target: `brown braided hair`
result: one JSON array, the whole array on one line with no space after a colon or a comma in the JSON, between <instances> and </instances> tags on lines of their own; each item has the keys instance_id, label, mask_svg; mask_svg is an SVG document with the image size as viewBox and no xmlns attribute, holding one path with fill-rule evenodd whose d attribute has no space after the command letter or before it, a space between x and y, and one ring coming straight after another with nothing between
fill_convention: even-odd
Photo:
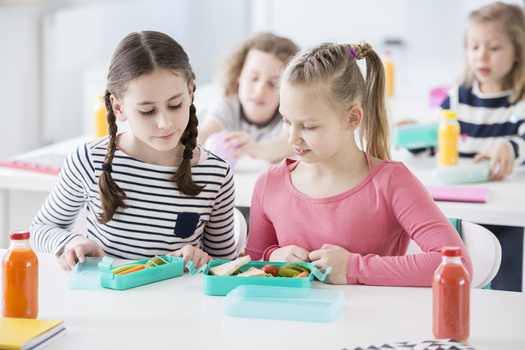
<instances>
[{"instance_id":1,"label":"brown braided hair","mask_svg":"<svg viewBox=\"0 0 525 350\"><path fill-rule=\"evenodd\" d=\"M323 101L328 102L335 110L343 112L348 110L355 105L360 105L364 112L363 121L359 127L359 135L361 147L369 154L380 159L390 159L390 135L386 99L386 78L383 64L379 56L368 43L362 42L355 45L344 44L324 43L298 54L288 63L281 76L281 84L285 82L292 85L307 86L311 89L315 89L316 95L323 95ZM366 81L355 61L366 58Z\"/></svg>"},{"instance_id":2,"label":"brown braided hair","mask_svg":"<svg viewBox=\"0 0 525 350\"><path fill-rule=\"evenodd\" d=\"M123 209L129 207L125 204L126 194L113 179L111 166L116 148L117 127L115 114L110 100L112 95L120 99L125 95L129 82L143 75L152 73L155 69L161 69L183 74L189 86L195 79L195 75L190 65L188 56L181 46L170 36L156 31L144 31L129 34L121 40L114 52L107 77L107 86L104 98L107 112L108 132L109 138L102 173L99 179L99 187L102 209L98 219L100 223L105 224L111 220L119 208ZM183 160L171 180L177 183L178 188L182 194L193 196L199 194L203 188L195 183L192 178L191 167L191 158L183 157ZM193 100L189 110L189 122L180 139L186 150L193 152L197 143L197 131L198 121ZM196 89L195 83L193 84L193 93Z\"/></svg>"}]
</instances>

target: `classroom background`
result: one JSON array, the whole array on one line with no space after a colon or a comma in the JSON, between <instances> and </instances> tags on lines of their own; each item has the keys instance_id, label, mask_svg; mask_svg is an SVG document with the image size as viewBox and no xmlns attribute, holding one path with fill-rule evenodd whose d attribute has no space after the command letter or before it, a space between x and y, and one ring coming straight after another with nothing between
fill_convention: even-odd
<instances>
[{"instance_id":1,"label":"classroom background","mask_svg":"<svg viewBox=\"0 0 525 350\"><path fill-rule=\"evenodd\" d=\"M463 67L463 35L466 15L472 10L490 2L485 0L382 0L370 1L344 0L326 0L321 3L312 0L81 0L0 0L0 104L2 108L0 115L0 160L40 147L94 130L93 109L97 95L104 92L106 74L113 49L121 38L131 31L156 30L166 32L180 42L188 53L197 76L198 88L208 86L212 81L219 62L229 46L256 32L269 31L289 37L303 47L326 41L357 43L362 40L371 43L378 52L391 51L396 71L395 89L399 94L424 93L436 86L448 85L458 77Z\"/></svg>"}]
</instances>

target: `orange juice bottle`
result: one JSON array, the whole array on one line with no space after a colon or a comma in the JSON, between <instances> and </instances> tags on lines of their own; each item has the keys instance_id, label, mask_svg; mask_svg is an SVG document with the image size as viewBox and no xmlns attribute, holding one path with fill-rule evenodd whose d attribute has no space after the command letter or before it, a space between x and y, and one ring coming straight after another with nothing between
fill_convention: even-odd
<instances>
[{"instance_id":1,"label":"orange juice bottle","mask_svg":"<svg viewBox=\"0 0 525 350\"><path fill-rule=\"evenodd\" d=\"M97 95L97 101L94 108L95 118L95 137L98 138L108 135L108 125L106 117L107 113L105 106L104 100L103 99L103 95Z\"/></svg>"},{"instance_id":2,"label":"orange juice bottle","mask_svg":"<svg viewBox=\"0 0 525 350\"><path fill-rule=\"evenodd\" d=\"M390 56L390 51L386 50L384 53L383 63L385 71L386 79L386 84L387 96L393 96L394 94L394 66Z\"/></svg>"},{"instance_id":3,"label":"orange juice bottle","mask_svg":"<svg viewBox=\"0 0 525 350\"><path fill-rule=\"evenodd\" d=\"M468 273L461 262L461 249L458 247L445 247L441 249L442 262L435 272L432 281L433 309L433 332L435 339L441 339L450 338L462 342L468 339L470 331L470 281Z\"/></svg>"},{"instance_id":4,"label":"orange juice bottle","mask_svg":"<svg viewBox=\"0 0 525 350\"><path fill-rule=\"evenodd\" d=\"M460 134L460 126L458 122L456 112L449 110L444 110L442 113L442 119L438 127L438 165L443 166L456 165L459 157L458 148L458 141Z\"/></svg>"},{"instance_id":5,"label":"orange juice bottle","mask_svg":"<svg viewBox=\"0 0 525 350\"><path fill-rule=\"evenodd\" d=\"M38 258L29 245L29 239L30 233L27 231L10 231L10 237L11 243L9 248L2 260L2 311L3 317L22 318L37 318L39 310L38 303Z\"/></svg>"}]
</instances>

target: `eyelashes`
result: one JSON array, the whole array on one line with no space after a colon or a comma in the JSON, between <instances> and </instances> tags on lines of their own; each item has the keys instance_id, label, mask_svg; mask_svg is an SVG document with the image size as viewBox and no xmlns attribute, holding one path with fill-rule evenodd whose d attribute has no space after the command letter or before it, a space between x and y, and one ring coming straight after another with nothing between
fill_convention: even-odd
<instances>
[{"instance_id":1,"label":"eyelashes","mask_svg":"<svg viewBox=\"0 0 525 350\"><path fill-rule=\"evenodd\" d=\"M148 111L139 111L141 115L146 116L150 116L154 114L156 110L157 109L152 109ZM169 106L167 107L171 110L177 110L181 108L182 108L182 101L180 104L173 106Z\"/></svg>"}]
</instances>

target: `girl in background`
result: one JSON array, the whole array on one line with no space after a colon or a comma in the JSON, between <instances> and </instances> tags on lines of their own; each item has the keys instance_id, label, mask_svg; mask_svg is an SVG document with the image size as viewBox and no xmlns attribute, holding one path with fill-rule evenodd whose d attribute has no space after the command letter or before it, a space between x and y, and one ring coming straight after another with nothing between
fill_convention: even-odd
<instances>
[{"instance_id":1,"label":"girl in background","mask_svg":"<svg viewBox=\"0 0 525 350\"><path fill-rule=\"evenodd\" d=\"M512 173L514 166L525 164L525 18L522 8L516 5L495 2L474 11L469 15L465 39L466 56L467 60L465 75L461 84L452 88L441 108L456 110L462 134L458 143L458 149L462 157L473 157L474 163L484 159L490 159L491 168L490 175L491 180L502 180ZM523 227L483 225L497 235L502 247L502 261L500 269L491 284L491 288L521 292L523 256Z\"/></svg>"},{"instance_id":2,"label":"girl in background","mask_svg":"<svg viewBox=\"0 0 525 350\"><path fill-rule=\"evenodd\" d=\"M334 268L325 281L336 284L362 284L404 286L430 286L433 273L441 261L440 249L446 245L460 246L463 253L462 260L468 271L472 273L470 258L458 233L437 206L423 185L402 163L389 160L390 152L389 122L387 117L384 67L379 56L367 43L356 45L322 44L294 57L282 73L280 85L280 111L283 116L284 132L298 159L286 159L279 164L272 166L258 178L252 199L250 232L245 253L255 260L312 262L319 269ZM425 253L404 256L411 239L417 242ZM356 62L366 57L366 82ZM359 148L354 132L359 127Z\"/></svg>"},{"instance_id":3,"label":"girl in background","mask_svg":"<svg viewBox=\"0 0 525 350\"><path fill-rule=\"evenodd\" d=\"M219 78L224 90L224 96L217 100L210 108L206 114L198 138L200 144L204 144L209 135L222 131L227 131L225 138L227 148L237 148L230 157L239 158L248 155L254 158L262 159L272 162L277 162L294 153L282 135L281 117L278 111L279 99L276 93L275 87L278 82L280 73L288 59L298 51L298 47L289 39L269 33L260 33L248 38L243 42L235 47L226 57L219 74Z\"/></svg>"},{"instance_id":4,"label":"girl in background","mask_svg":"<svg viewBox=\"0 0 525 350\"><path fill-rule=\"evenodd\" d=\"M208 263L212 258L235 259L235 242L233 232L234 186L231 169L225 161L207 152L197 145L197 118L193 100L195 88L195 78L186 53L176 41L161 32L146 31L127 35L119 44L114 52L108 74L105 97L109 135L82 145L66 159L54 189L33 221L31 228L32 245L38 250L60 255L60 264L69 271L87 256L110 256L138 260L158 255L182 256L186 262L190 259L198 266ZM72 232L75 220L85 205L87 214L87 233ZM117 133L116 118L129 123L130 132Z\"/></svg>"}]
</instances>

